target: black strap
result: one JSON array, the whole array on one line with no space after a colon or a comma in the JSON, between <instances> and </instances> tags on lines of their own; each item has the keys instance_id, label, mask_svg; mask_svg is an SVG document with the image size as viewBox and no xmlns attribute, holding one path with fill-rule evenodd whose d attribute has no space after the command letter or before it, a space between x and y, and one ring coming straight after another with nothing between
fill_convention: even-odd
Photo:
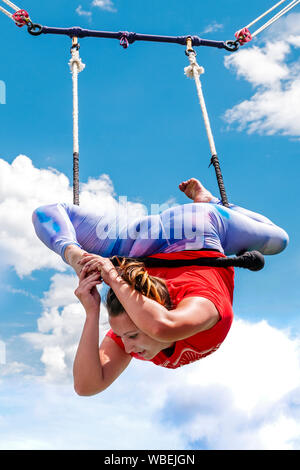
<instances>
[{"instance_id":1,"label":"black strap","mask_svg":"<svg viewBox=\"0 0 300 470\"><path fill-rule=\"evenodd\" d=\"M257 251L250 251L252 252L247 252L235 257L202 257L188 260L184 259L167 259L146 257L130 258L125 257L128 261L130 259L144 263L146 267L160 267L175 268L187 266L203 266L225 268L230 266L244 268L253 271L258 271L263 269L265 263L263 255ZM117 258L122 262L123 257L112 257L111 260L115 266L118 266Z\"/></svg>"}]
</instances>

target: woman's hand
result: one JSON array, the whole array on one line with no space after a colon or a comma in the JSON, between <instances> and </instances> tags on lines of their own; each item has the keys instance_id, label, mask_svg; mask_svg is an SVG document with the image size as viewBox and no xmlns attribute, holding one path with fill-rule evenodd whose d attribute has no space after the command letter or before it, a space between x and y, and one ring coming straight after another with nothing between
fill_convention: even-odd
<instances>
[{"instance_id":1,"label":"woman's hand","mask_svg":"<svg viewBox=\"0 0 300 470\"><path fill-rule=\"evenodd\" d=\"M76 296L80 301L86 311L87 314L92 313L99 313L100 309L101 298L96 286L102 283L99 272L93 272L88 275L82 270L79 277L79 284L77 288L74 292Z\"/></svg>"},{"instance_id":2,"label":"woman's hand","mask_svg":"<svg viewBox=\"0 0 300 470\"><path fill-rule=\"evenodd\" d=\"M81 273L86 274L92 272L97 272L103 281L108 285L110 285L110 282L118 277L118 273L114 266L108 258L100 257L102 256L92 254L84 253L81 260L80 259L79 264L83 266Z\"/></svg>"}]
</instances>

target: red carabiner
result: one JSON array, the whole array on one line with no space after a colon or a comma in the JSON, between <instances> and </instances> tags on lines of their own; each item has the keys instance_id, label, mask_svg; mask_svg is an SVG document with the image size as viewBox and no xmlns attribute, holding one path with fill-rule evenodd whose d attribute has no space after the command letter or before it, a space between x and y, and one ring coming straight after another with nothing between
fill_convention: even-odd
<instances>
[{"instance_id":1,"label":"red carabiner","mask_svg":"<svg viewBox=\"0 0 300 470\"><path fill-rule=\"evenodd\" d=\"M28 12L24 10L19 10L11 16L14 19L15 23L18 27L22 27L27 24L30 19L29 16Z\"/></svg>"},{"instance_id":2,"label":"red carabiner","mask_svg":"<svg viewBox=\"0 0 300 470\"><path fill-rule=\"evenodd\" d=\"M236 32L235 35L236 38L238 42L242 45L246 43L251 41L252 40L252 36L250 32L247 28L243 28L242 30Z\"/></svg>"}]
</instances>

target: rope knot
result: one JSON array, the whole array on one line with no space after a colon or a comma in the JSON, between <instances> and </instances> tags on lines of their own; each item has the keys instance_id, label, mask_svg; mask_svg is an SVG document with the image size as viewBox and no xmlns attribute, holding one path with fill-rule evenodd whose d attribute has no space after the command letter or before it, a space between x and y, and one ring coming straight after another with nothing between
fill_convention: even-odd
<instances>
[{"instance_id":1,"label":"rope knot","mask_svg":"<svg viewBox=\"0 0 300 470\"><path fill-rule=\"evenodd\" d=\"M78 73L84 70L85 66L85 64L83 64L79 55L79 50L75 47L71 49L71 52L72 56L69 62L69 64L72 74L74 70L72 65L76 64L77 66Z\"/></svg>"},{"instance_id":2,"label":"rope knot","mask_svg":"<svg viewBox=\"0 0 300 470\"><path fill-rule=\"evenodd\" d=\"M192 52L191 51L188 55L190 66L184 68L185 75L190 78L195 78L196 76L204 73L204 68L198 64L196 58L196 54Z\"/></svg>"},{"instance_id":3,"label":"rope knot","mask_svg":"<svg viewBox=\"0 0 300 470\"><path fill-rule=\"evenodd\" d=\"M189 66L184 68L184 72L186 76L190 78L194 78L197 75L204 73L204 68L195 63L195 64Z\"/></svg>"}]
</instances>

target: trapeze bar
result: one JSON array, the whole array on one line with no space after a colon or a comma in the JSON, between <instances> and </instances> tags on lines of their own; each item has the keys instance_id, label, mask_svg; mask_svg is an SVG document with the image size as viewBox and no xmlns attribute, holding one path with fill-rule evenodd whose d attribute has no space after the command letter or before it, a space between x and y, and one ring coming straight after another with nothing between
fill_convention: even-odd
<instances>
[{"instance_id":1,"label":"trapeze bar","mask_svg":"<svg viewBox=\"0 0 300 470\"><path fill-rule=\"evenodd\" d=\"M36 25L33 25L33 30L31 33L36 35L43 34L49 34L66 35L70 37L75 37L82 38L87 37L110 38L120 40L125 37L130 45L136 41L146 41L168 43L174 43L184 45L186 45L188 38L192 38L192 46L206 46L218 48L226 48L226 43L222 41L216 41L203 39L197 36L170 36L148 35L124 31L115 32L99 31L84 29L79 27L65 28L59 28Z\"/></svg>"}]
</instances>

